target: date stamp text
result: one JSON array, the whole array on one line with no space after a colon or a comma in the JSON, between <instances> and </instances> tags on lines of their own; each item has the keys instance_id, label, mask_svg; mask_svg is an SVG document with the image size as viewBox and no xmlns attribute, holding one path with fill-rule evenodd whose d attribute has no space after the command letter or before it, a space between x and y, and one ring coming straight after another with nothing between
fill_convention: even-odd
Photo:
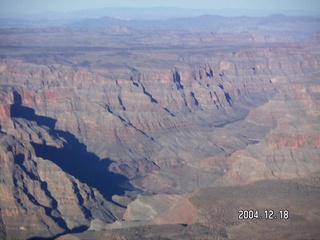
<instances>
[{"instance_id":1,"label":"date stamp text","mask_svg":"<svg viewBox=\"0 0 320 240\"><path fill-rule=\"evenodd\" d=\"M256 219L275 220L277 219L282 220L288 220L289 218L289 210L286 209L284 210L275 211L271 209L267 209L262 211L249 209L243 209L245 210L240 209L238 212L238 219L241 220L251 220Z\"/></svg>"}]
</instances>

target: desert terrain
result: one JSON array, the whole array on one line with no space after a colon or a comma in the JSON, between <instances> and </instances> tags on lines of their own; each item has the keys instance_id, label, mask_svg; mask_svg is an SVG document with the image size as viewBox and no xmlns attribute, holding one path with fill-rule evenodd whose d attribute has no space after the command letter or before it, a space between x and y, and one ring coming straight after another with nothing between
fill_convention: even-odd
<instances>
[{"instance_id":1,"label":"desert terrain","mask_svg":"<svg viewBox=\"0 0 320 240\"><path fill-rule=\"evenodd\" d=\"M290 17L279 15L264 17L222 17L207 15L199 17L164 20L124 20L108 17L70 22L61 25L0 26L0 239L243 239L317 239L320 234L320 17ZM242 215L241 210L255 213L251 216Z\"/></svg>"}]
</instances>

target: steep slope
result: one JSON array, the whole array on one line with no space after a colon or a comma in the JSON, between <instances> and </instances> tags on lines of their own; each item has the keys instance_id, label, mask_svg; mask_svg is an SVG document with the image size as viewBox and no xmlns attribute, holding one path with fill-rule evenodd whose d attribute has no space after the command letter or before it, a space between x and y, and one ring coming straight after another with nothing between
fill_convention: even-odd
<instances>
[{"instance_id":1,"label":"steep slope","mask_svg":"<svg viewBox=\"0 0 320 240\"><path fill-rule=\"evenodd\" d=\"M18 85L22 104L35 110L37 114L56 119L55 128L72 133L101 159L113 159L109 169L131 178L147 175L152 172L157 176L162 175L169 180L178 175L170 173L172 167L178 167L183 172L204 175L193 166L200 164L189 162L214 157L224 158L253 143L260 142L272 128L276 127L276 120L271 124L259 123L268 120L269 111L263 115L258 111L257 122L249 119L242 122L250 111L259 106L266 103L274 96L287 96L291 88L299 88L305 84L317 88L317 79L319 55L299 43L281 43L282 39L275 38L266 43L266 39L251 39L250 33L237 43L229 41L229 36L212 34L206 35L206 41L198 43L191 49L182 44L174 46L164 42L161 46L148 45L144 48L136 42L132 43L128 39L132 34L138 36L137 41L145 41L141 32L116 33L112 34L105 31L81 30L76 28L72 30L75 37L91 32L87 48L77 44L66 52L65 48L49 45L43 49L41 40L48 31L44 29L32 29L31 33L40 38L38 52L33 55L27 54L13 55L10 51L6 54L12 57L2 61L1 74L2 82L9 85ZM190 191L201 185L210 183L230 168L228 161L221 167L217 168L197 184L192 180L189 187L181 186L182 191ZM161 39L174 35L173 42L178 42L185 36L187 43L199 38L198 33L174 32L164 33ZM122 40L118 48L102 47L93 40L101 34L105 34L113 45L118 39ZM71 29L57 28L58 36L70 37L67 33ZM307 104L316 97L317 90L311 94L307 94L303 104ZM215 43L219 37L228 39L222 44ZM10 37L16 36L18 30L12 30ZM150 40L159 35L151 32ZM26 43L26 51L34 50ZM30 33L20 33L32 38ZM168 168L169 172L158 171ZM242 33L233 35L239 37ZM244 43L250 41L250 46ZM286 97L279 101L286 101ZM300 104L299 109L305 107Z\"/></svg>"},{"instance_id":2,"label":"steep slope","mask_svg":"<svg viewBox=\"0 0 320 240\"><path fill-rule=\"evenodd\" d=\"M51 155L47 160L39 157L35 149L40 146L48 149L53 148L57 151L67 148L71 145L64 139L58 136L46 125L39 126L37 122L21 118L11 117L20 106L20 114L23 114L24 107L18 105L17 94L13 89L4 87L1 92L2 104L10 107L8 114L1 116L0 151L0 164L1 168L0 193L1 222L2 226L1 230L7 239L27 238L37 236L48 237L66 232L72 232L82 231L88 227L92 218L100 218L109 223L117 219L112 212L116 207L107 201L99 191L78 180L76 175L69 174L54 162ZM70 160L63 154L63 161ZM42 120L51 119L43 117L38 118ZM80 167L73 165L74 170Z\"/></svg>"},{"instance_id":3,"label":"steep slope","mask_svg":"<svg viewBox=\"0 0 320 240\"><path fill-rule=\"evenodd\" d=\"M65 235L59 239L98 239L102 238L131 240L136 239L198 239L245 239L249 238L274 239L315 239L320 235L318 226L320 222L318 201L320 194L318 173L305 178L286 180L265 180L242 186L205 188L188 195L169 195L149 196L141 196L129 205L125 216L127 221L107 225L100 222L99 228L91 226L90 230L83 233ZM249 210L258 211L258 218L240 219L240 210ZM270 210L273 214L273 219L269 219L265 216L270 216ZM288 215L284 217L283 211L287 211Z\"/></svg>"},{"instance_id":4,"label":"steep slope","mask_svg":"<svg viewBox=\"0 0 320 240\"><path fill-rule=\"evenodd\" d=\"M1 29L0 91L1 159L0 235L8 237L50 236L90 229L97 231L75 236L103 236L128 239L134 234L138 240L151 228L150 238L160 236L164 228L169 230L168 238L194 239L204 229L203 238L209 238L210 234L222 238L244 236L246 227L257 227L266 235L266 230L258 224L243 224L236 221L238 208L264 206L255 204L266 197L259 190L275 192L271 202L276 203L288 198L288 205L297 218L297 225L309 227L312 237L317 234L318 190L318 180L311 179L319 173L319 60L319 36L315 35L309 41L295 42L308 36L293 33L283 36L262 36L246 32L232 33L165 31L142 31L123 28L60 28ZM287 232L281 233L281 223L270 226L279 233L275 238L292 236ZM215 203L212 221L208 206L211 200ZM254 200L246 202L245 198L252 190ZM310 213L303 215L306 206L310 206ZM213 197L221 193L221 199ZM304 194L312 194L304 200ZM172 224L160 227L156 224ZM232 201L237 203L230 208Z\"/></svg>"}]
</instances>

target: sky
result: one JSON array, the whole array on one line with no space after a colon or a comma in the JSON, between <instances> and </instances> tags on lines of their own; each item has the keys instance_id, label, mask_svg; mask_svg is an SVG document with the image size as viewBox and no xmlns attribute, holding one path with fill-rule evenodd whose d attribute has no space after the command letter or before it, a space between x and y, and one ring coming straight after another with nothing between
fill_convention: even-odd
<instances>
[{"instance_id":1,"label":"sky","mask_svg":"<svg viewBox=\"0 0 320 240\"><path fill-rule=\"evenodd\" d=\"M0 0L0 14L9 13L34 14L48 11L61 12L65 12L92 9L115 7L174 7L208 9L220 10L229 9L269 10L288 10L320 12L320 0L224 0L226 1L220 0Z\"/></svg>"}]
</instances>

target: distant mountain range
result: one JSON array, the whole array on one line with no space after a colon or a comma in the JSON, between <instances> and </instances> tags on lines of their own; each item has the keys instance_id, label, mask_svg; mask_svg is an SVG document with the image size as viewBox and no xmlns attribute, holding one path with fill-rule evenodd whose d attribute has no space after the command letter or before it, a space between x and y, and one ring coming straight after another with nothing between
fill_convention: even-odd
<instances>
[{"instance_id":1,"label":"distant mountain range","mask_svg":"<svg viewBox=\"0 0 320 240\"><path fill-rule=\"evenodd\" d=\"M101 22L106 20L108 15L110 22L112 18L119 20L134 20L133 24L139 22L138 20L146 20L153 21L157 20L158 22L165 21L173 22L173 26L176 21L183 21L176 19L187 18L193 19L203 18L202 16L208 15L228 17L241 17L245 20L244 16L251 17L265 17L276 14L281 17L284 14L288 16L320 16L320 15L317 11L311 12L288 10L259 10L237 9L227 9L223 10L203 9L173 8L161 8L107 8L86 10L70 12L46 12L35 14L26 14L22 15L20 14L0 12L0 26L25 26L38 25L53 26L71 24L85 20L93 24L96 18L96 23ZM147 24L153 24L156 22L149 22Z\"/></svg>"},{"instance_id":2,"label":"distant mountain range","mask_svg":"<svg viewBox=\"0 0 320 240\"><path fill-rule=\"evenodd\" d=\"M320 30L320 17L297 17L281 15L273 15L265 17L225 17L213 15L203 15L203 16L184 18L173 18L165 20L141 20L137 19L133 20L126 20L107 17L96 19L86 19L71 24L71 26L84 27L99 27L122 26L137 29L149 29L172 30L201 30L224 31L222 32L231 31L256 31L267 32L269 31L282 33L283 32L297 31L300 32L315 32Z\"/></svg>"}]
</instances>

